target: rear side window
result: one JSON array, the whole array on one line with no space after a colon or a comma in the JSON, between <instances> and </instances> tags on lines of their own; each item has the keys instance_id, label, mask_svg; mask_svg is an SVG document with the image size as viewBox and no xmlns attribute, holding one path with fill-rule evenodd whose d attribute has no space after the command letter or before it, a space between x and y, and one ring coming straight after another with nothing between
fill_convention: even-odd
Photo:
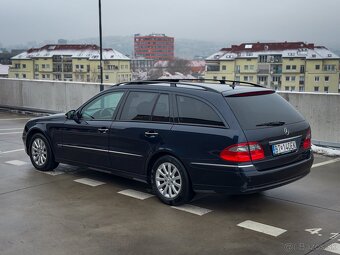
<instances>
[{"instance_id":1,"label":"rear side window","mask_svg":"<svg viewBox=\"0 0 340 255\"><path fill-rule=\"evenodd\" d=\"M161 94L158 99L153 112L152 117L152 121L159 122L170 122L170 112L169 99L169 95L165 94Z\"/></svg>"},{"instance_id":2,"label":"rear side window","mask_svg":"<svg viewBox=\"0 0 340 255\"><path fill-rule=\"evenodd\" d=\"M129 120L150 121L151 119L151 115L153 108L153 107L158 96L158 93L142 92L131 92L128 96L122 111L120 119L123 120Z\"/></svg>"},{"instance_id":3,"label":"rear side window","mask_svg":"<svg viewBox=\"0 0 340 255\"><path fill-rule=\"evenodd\" d=\"M240 97L226 97L226 99L233 111L240 124L243 129L249 129L264 128L260 125L264 123L275 122L284 122L285 124L289 124L299 122L304 120L301 114L296 111L294 107L289 104L286 100L279 95L275 93L272 94Z\"/></svg>"},{"instance_id":4,"label":"rear side window","mask_svg":"<svg viewBox=\"0 0 340 255\"><path fill-rule=\"evenodd\" d=\"M179 122L181 123L201 125L224 126L223 122L217 114L210 106L203 102L199 100L190 97L182 96L177 96L177 102L179 118Z\"/></svg>"}]
</instances>

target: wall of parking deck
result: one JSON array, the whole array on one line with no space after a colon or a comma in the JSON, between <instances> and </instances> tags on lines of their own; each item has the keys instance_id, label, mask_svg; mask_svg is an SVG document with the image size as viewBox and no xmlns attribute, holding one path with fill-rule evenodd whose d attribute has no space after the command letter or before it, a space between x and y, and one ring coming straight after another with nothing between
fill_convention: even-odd
<instances>
[{"instance_id":1,"label":"wall of parking deck","mask_svg":"<svg viewBox=\"0 0 340 255\"><path fill-rule=\"evenodd\" d=\"M53 81L30 80L22 79L0 79L0 106L5 107L12 107L46 111L65 112L69 110L78 108L80 105L100 91L100 85L97 83L85 83L75 82ZM104 86L109 88L109 85Z\"/></svg>"},{"instance_id":2,"label":"wall of parking deck","mask_svg":"<svg viewBox=\"0 0 340 255\"><path fill-rule=\"evenodd\" d=\"M321 93L295 92L279 92L279 94L293 105L309 122L311 126L312 130L312 138L314 144L328 145L333 146L340 147L340 94L336 93L327 93L329 94Z\"/></svg>"},{"instance_id":3,"label":"wall of parking deck","mask_svg":"<svg viewBox=\"0 0 340 255\"><path fill-rule=\"evenodd\" d=\"M88 83L55 81L25 80L0 78L0 107L4 107L18 109L29 109L44 112L65 112L71 109L75 109L87 100L99 92L99 83ZM312 129L312 135L314 144L330 145L340 147L340 94L307 93L299 92L279 92L279 94L292 104L297 109L301 112L311 125ZM105 85L106 89L111 85Z\"/></svg>"}]
</instances>

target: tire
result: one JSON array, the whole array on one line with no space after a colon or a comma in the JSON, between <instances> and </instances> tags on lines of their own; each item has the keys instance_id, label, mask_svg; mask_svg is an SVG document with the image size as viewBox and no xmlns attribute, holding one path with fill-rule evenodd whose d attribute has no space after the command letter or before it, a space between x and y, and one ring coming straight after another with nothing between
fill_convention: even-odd
<instances>
[{"instance_id":1,"label":"tire","mask_svg":"<svg viewBox=\"0 0 340 255\"><path fill-rule=\"evenodd\" d=\"M35 168L40 171L47 171L55 169L59 164L59 163L54 161L54 157L49 143L45 136L39 133L33 135L30 141L29 146L29 155L32 163Z\"/></svg>"},{"instance_id":2,"label":"tire","mask_svg":"<svg viewBox=\"0 0 340 255\"><path fill-rule=\"evenodd\" d=\"M151 182L153 191L162 202L169 205L180 205L188 202L192 199L194 194L190 180L185 168L179 160L172 156L167 155L160 158L154 163L151 173Z\"/></svg>"}]
</instances>

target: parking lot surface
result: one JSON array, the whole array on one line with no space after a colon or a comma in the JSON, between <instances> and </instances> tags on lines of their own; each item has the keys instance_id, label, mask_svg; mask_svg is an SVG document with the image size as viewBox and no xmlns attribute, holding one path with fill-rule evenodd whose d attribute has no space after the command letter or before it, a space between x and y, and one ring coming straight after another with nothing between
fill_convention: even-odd
<instances>
[{"instance_id":1,"label":"parking lot surface","mask_svg":"<svg viewBox=\"0 0 340 255\"><path fill-rule=\"evenodd\" d=\"M214 254L340 254L340 160L317 155L311 172L308 176L294 183L255 195L230 196L213 194L198 194L190 204L177 207L172 207L162 204L151 192L150 187L142 183L82 168L61 164L55 171L44 173L35 170L23 149L21 137L23 126L30 117L0 111L0 255L42 254Z\"/></svg>"}]
</instances>

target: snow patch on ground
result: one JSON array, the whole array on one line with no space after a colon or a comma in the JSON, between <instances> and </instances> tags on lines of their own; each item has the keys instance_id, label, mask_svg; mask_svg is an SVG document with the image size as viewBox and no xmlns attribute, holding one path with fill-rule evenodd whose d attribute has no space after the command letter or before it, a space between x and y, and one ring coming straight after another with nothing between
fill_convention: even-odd
<instances>
[{"instance_id":1,"label":"snow patch on ground","mask_svg":"<svg viewBox=\"0 0 340 255\"><path fill-rule=\"evenodd\" d=\"M312 145L312 151L315 153L322 154L326 156L340 156L340 149L335 149L323 147L319 147L319 146Z\"/></svg>"}]
</instances>

